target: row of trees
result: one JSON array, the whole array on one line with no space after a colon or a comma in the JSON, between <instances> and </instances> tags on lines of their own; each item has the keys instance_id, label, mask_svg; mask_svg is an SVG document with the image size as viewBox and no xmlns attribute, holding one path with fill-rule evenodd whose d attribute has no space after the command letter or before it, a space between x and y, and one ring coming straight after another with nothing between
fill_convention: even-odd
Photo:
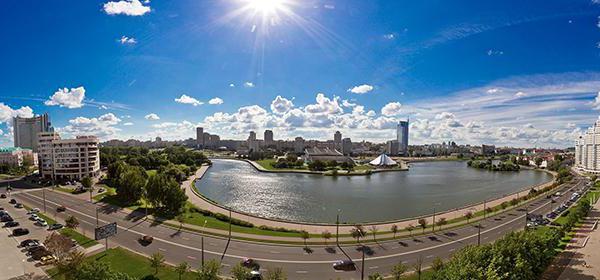
<instances>
[{"instance_id":1,"label":"row of trees","mask_svg":"<svg viewBox=\"0 0 600 280\"><path fill-rule=\"evenodd\" d=\"M101 148L101 165L106 166L119 161L123 161L134 166L140 166L148 170L164 168L170 165L185 165L189 167L194 171L202 164L209 164L210 162L206 156L202 152L187 149L181 146L175 146L159 150L150 150L146 148L138 147L105 147Z\"/></svg>"},{"instance_id":2,"label":"row of trees","mask_svg":"<svg viewBox=\"0 0 600 280\"><path fill-rule=\"evenodd\" d=\"M107 173L110 185L117 189L116 197L124 204L129 205L136 203L143 198L152 205L155 209L164 214L171 216L175 216L183 211L187 197L184 191L176 179L178 175L174 175L169 169L160 170L155 174L149 176L143 167L130 165L121 161L110 164Z\"/></svg>"},{"instance_id":3,"label":"row of trees","mask_svg":"<svg viewBox=\"0 0 600 280\"><path fill-rule=\"evenodd\" d=\"M519 171L521 167L517 164L511 161L501 161L496 164L494 164L492 160L488 159L489 160L469 160L466 164L470 167L482 169L487 169L493 171Z\"/></svg>"},{"instance_id":4,"label":"row of trees","mask_svg":"<svg viewBox=\"0 0 600 280\"><path fill-rule=\"evenodd\" d=\"M347 162L338 163L338 162L333 160L329 161L326 161L317 160L310 162L308 165L309 170L314 171L321 171L337 169L339 168L350 171L354 169L354 164Z\"/></svg>"}]
</instances>

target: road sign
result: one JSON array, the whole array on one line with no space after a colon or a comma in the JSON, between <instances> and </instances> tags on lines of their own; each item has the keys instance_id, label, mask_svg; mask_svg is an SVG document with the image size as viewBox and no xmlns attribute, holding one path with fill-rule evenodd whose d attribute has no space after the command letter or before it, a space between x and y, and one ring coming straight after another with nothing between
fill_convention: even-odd
<instances>
[{"instance_id":1,"label":"road sign","mask_svg":"<svg viewBox=\"0 0 600 280\"><path fill-rule=\"evenodd\" d=\"M95 228L95 240L99 240L107 238L113 236L117 234L117 224L118 223L115 222L108 224Z\"/></svg>"}]
</instances>

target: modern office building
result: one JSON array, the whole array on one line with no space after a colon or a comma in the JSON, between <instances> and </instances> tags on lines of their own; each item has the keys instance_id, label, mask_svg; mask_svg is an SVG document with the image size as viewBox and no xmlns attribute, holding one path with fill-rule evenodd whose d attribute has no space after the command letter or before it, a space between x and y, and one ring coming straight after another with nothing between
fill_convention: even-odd
<instances>
[{"instance_id":1,"label":"modern office building","mask_svg":"<svg viewBox=\"0 0 600 280\"><path fill-rule=\"evenodd\" d=\"M196 143L198 148L203 148L204 146L204 132L203 127L197 127L196 130Z\"/></svg>"},{"instance_id":2,"label":"modern office building","mask_svg":"<svg viewBox=\"0 0 600 280\"><path fill-rule=\"evenodd\" d=\"M577 138L575 142L575 167L585 172L593 173L597 174L600 173L600 120L597 120L592 127L589 127L587 131L582 135Z\"/></svg>"},{"instance_id":3,"label":"modern office building","mask_svg":"<svg viewBox=\"0 0 600 280\"><path fill-rule=\"evenodd\" d=\"M254 131L250 131L248 139L249 140L253 141L257 139L256 134Z\"/></svg>"},{"instance_id":4,"label":"modern office building","mask_svg":"<svg viewBox=\"0 0 600 280\"><path fill-rule=\"evenodd\" d=\"M74 139L61 139L59 134L54 132L46 132L38 134L39 158L39 170L42 177L50 179L80 179L87 176L91 177L95 177L99 175L100 167L100 155L98 146L99 142L95 136L78 136Z\"/></svg>"},{"instance_id":5,"label":"modern office building","mask_svg":"<svg viewBox=\"0 0 600 280\"><path fill-rule=\"evenodd\" d=\"M396 140L391 140L386 142L386 154L391 155L398 155L399 147L399 142Z\"/></svg>"},{"instance_id":6,"label":"modern office building","mask_svg":"<svg viewBox=\"0 0 600 280\"><path fill-rule=\"evenodd\" d=\"M0 148L0 164L12 166L23 166L27 161L30 165L37 166L37 154L30 149L24 149L17 147L8 147L6 148Z\"/></svg>"},{"instance_id":7,"label":"modern office building","mask_svg":"<svg viewBox=\"0 0 600 280\"><path fill-rule=\"evenodd\" d=\"M342 151L343 155L351 155L352 151L352 142L350 138L346 138L342 139Z\"/></svg>"},{"instance_id":8,"label":"modern office building","mask_svg":"<svg viewBox=\"0 0 600 280\"><path fill-rule=\"evenodd\" d=\"M45 114L29 118L13 117L13 125L14 147L30 149L34 152L38 152L37 144L38 142L38 133L43 132L48 132L52 131L51 123L50 123L48 114L46 112Z\"/></svg>"},{"instance_id":9,"label":"modern office building","mask_svg":"<svg viewBox=\"0 0 600 280\"><path fill-rule=\"evenodd\" d=\"M409 121L408 119L405 121L400 121L397 126L397 134L398 150L398 154L401 155L407 155L408 153L409 127Z\"/></svg>"},{"instance_id":10,"label":"modern office building","mask_svg":"<svg viewBox=\"0 0 600 280\"><path fill-rule=\"evenodd\" d=\"M265 130L264 133L264 144L267 146L273 145L274 141L273 131L271 130Z\"/></svg>"},{"instance_id":11,"label":"modern office building","mask_svg":"<svg viewBox=\"0 0 600 280\"><path fill-rule=\"evenodd\" d=\"M495 154L496 150L496 149L495 145L482 145L481 150L481 154L484 155L491 155Z\"/></svg>"},{"instance_id":12,"label":"modern office building","mask_svg":"<svg viewBox=\"0 0 600 280\"><path fill-rule=\"evenodd\" d=\"M294 152L298 154L303 152L305 148L305 140L301 137L296 137L294 141Z\"/></svg>"}]
</instances>

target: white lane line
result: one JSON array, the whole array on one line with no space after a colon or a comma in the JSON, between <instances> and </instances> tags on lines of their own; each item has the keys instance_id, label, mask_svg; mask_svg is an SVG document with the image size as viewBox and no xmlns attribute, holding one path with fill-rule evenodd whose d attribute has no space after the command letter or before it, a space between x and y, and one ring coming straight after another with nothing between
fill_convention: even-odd
<instances>
[{"instance_id":1,"label":"white lane line","mask_svg":"<svg viewBox=\"0 0 600 280\"><path fill-rule=\"evenodd\" d=\"M198 258L191 256L187 256L188 259L196 260Z\"/></svg>"},{"instance_id":2,"label":"white lane line","mask_svg":"<svg viewBox=\"0 0 600 280\"><path fill-rule=\"evenodd\" d=\"M222 266L229 267L232 265L224 263L223 262Z\"/></svg>"},{"instance_id":3,"label":"white lane line","mask_svg":"<svg viewBox=\"0 0 600 280\"><path fill-rule=\"evenodd\" d=\"M452 252L456 250L456 248L452 248L448 251Z\"/></svg>"},{"instance_id":4,"label":"white lane line","mask_svg":"<svg viewBox=\"0 0 600 280\"><path fill-rule=\"evenodd\" d=\"M380 267L378 266L373 266L369 267L369 269L376 269Z\"/></svg>"},{"instance_id":5,"label":"white lane line","mask_svg":"<svg viewBox=\"0 0 600 280\"><path fill-rule=\"evenodd\" d=\"M159 252L160 251L166 252L167 250L162 248L158 248Z\"/></svg>"},{"instance_id":6,"label":"white lane line","mask_svg":"<svg viewBox=\"0 0 600 280\"><path fill-rule=\"evenodd\" d=\"M274 254L278 254L281 252L275 251L269 251L269 253Z\"/></svg>"},{"instance_id":7,"label":"white lane line","mask_svg":"<svg viewBox=\"0 0 600 280\"><path fill-rule=\"evenodd\" d=\"M190 239L186 237L182 237L183 240L189 241Z\"/></svg>"},{"instance_id":8,"label":"white lane line","mask_svg":"<svg viewBox=\"0 0 600 280\"><path fill-rule=\"evenodd\" d=\"M301 274L305 274L309 272L305 271L296 271L296 273Z\"/></svg>"},{"instance_id":9,"label":"white lane line","mask_svg":"<svg viewBox=\"0 0 600 280\"><path fill-rule=\"evenodd\" d=\"M405 264L409 263L409 261L402 261L401 263Z\"/></svg>"},{"instance_id":10,"label":"white lane line","mask_svg":"<svg viewBox=\"0 0 600 280\"><path fill-rule=\"evenodd\" d=\"M381 256L367 258L364 260L374 260L392 258L421 252L435 249L455 243L458 243L477 236L476 234L474 235L466 236L460 239L426 248L417 249L417 250ZM314 264L323 264L330 263L333 261L312 261L290 260L271 259L261 258L255 258L255 260L260 261L279 263ZM488 229L481 232L481 234L492 232L497 229L520 220L522 220L525 215L521 215L504 223ZM196 251L201 252L201 249L169 241L161 238L155 237L155 239L168 244ZM118 227L125 231L140 235L144 235L143 233L118 225ZM42 203L42 199L28 193L25 193L20 195L22 195L38 201L38 203ZM95 220L95 217L72 209L70 211ZM226 257L242 259L247 257L237 255L225 254ZM205 253L221 256L223 252L214 252L209 250L205 250ZM531 212L536 211L546 206L549 202L529 211ZM58 206L59 204L46 199L46 202ZM107 221L99 219L103 223L108 223Z\"/></svg>"},{"instance_id":11,"label":"white lane line","mask_svg":"<svg viewBox=\"0 0 600 280\"><path fill-rule=\"evenodd\" d=\"M400 248L398 246L394 246L390 248L393 249L395 249L393 250Z\"/></svg>"},{"instance_id":12,"label":"white lane line","mask_svg":"<svg viewBox=\"0 0 600 280\"><path fill-rule=\"evenodd\" d=\"M213 246L217 246L217 244L213 243L209 243L209 245Z\"/></svg>"},{"instance_id":13,"label":"white lane line","mask_svg":"<svg viewBox=\"0 0 600 280\"><path fill-rule=\"evenodd\" d=\"M425 257L427 258L431 258L435 255L429 255L427 256Z\"/></svg>"},{"instance_id":14,"label":"white lane line","mask_svg":"<svg viewBox=\"0 0 600 280\"><path fill-rule=\"evenodd\" d=\"M484 237L483 240L486 240L490 237Z\"/></svg>"}]
</instances>

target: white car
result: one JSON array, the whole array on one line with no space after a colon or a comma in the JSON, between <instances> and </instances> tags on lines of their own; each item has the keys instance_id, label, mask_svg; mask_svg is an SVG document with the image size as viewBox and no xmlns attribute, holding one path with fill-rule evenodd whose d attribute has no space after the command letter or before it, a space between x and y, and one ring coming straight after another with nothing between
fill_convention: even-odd
<instances>
[{"instance_id":1,"label":"white car","mask_svg":"<svg viewBox=\"0 0 600 280\"><path fill-rule=\"evenodd\" d=\"M39 219L41 219L35 214L31 214L29 218L30 220L35 221Z\"/></svg>"},{"instance_id":2,"label":"white car","mask_svg":"<svg viewBox=\"0 0 600 280\"><path fill-rule=\"evenodd\" d=\"M41 219L37 221L36 224L37 225L44 227L48 226L47 222L45 220Z\"/></svg>"}]
</instances>

